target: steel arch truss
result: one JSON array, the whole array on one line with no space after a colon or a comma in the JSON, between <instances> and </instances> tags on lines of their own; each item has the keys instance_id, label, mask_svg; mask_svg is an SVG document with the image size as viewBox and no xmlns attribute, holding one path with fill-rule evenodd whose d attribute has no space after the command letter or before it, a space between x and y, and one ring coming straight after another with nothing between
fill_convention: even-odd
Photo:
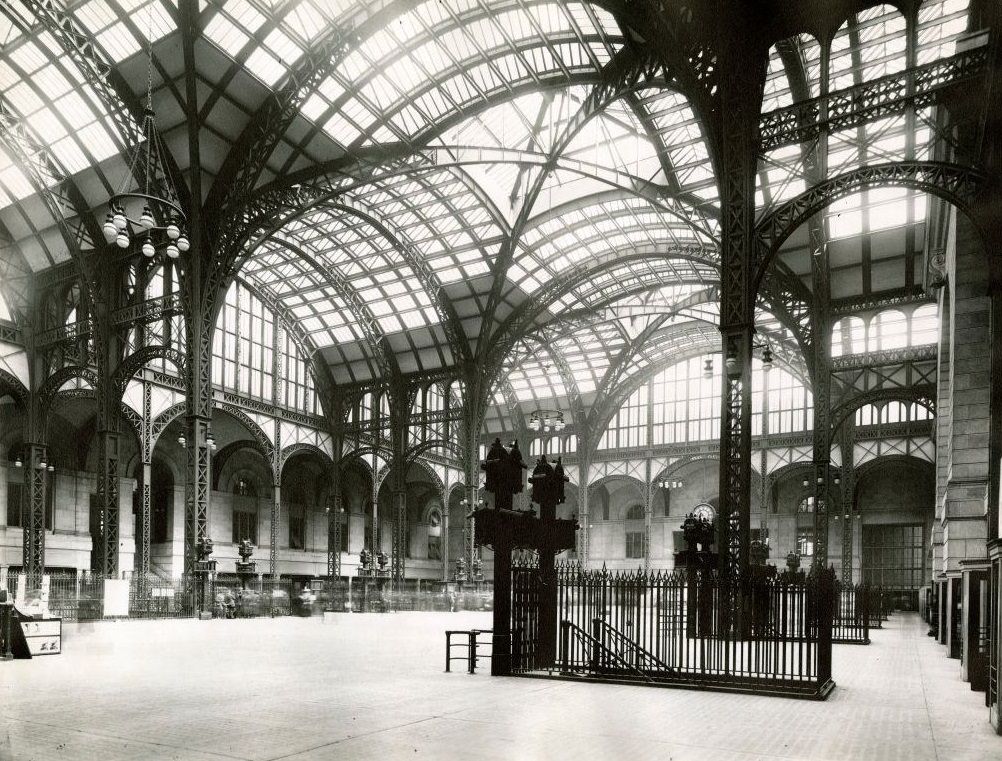
<instances>
[{"instance_id":1,"label":"steel arch truss","mask_svg":"<svg viewBox=\"0 0 1002 761\"><path fill-rule=\"evenodd\" d=\"M944 162L924 161L902 161L892 163L867 166L830 178L813 186L798 196L784 203L758 222L755 231L755 269L753 283L758 287L784 241L812 216L839 199L872 187L886 186L911 188L934 195L956 206L969 215L978 192L987 179L981 170Z\"/></svg>"}]
</instances>

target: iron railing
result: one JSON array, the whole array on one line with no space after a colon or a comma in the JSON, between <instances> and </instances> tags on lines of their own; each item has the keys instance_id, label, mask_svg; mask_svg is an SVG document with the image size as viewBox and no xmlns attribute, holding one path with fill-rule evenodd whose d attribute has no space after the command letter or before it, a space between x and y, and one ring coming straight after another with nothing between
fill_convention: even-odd
<instances>
[{"instance_id":1,"label":"iron railing","mask_svg":"<svg viewBox=\"0 0 1002 761\"><path fill-rule=\"evenodd\" d=\"M415 611L489 611L494 606L491 582L465 583L412 579L400 581L366 578L342 578L333 582L287 578L273 579L255 576L242 580L233 574L218 574L214 578L195 575L170 578L152 574L146 577L136 575L129 579L129 618L196 618L201 610L222 618L301 615L320 615L324 610L360 612ZM70 622L98 620L104 617L104 575L86 572L49 575L49 613ZM7 576L6 585L12 600L17 590L17 574ZM321 588L310 594L303 593L316 585Z\"/></svg>"},{"instance_id":2,"label":"iron railing","mask_svg":"<svg viewBox=\"0 0 1002 761\"><path fill-rule=\"evenodd\" d=\"M785 694L806 697L824 697L831 689L831 648L836 591L833 572L827 571L803 583L789 583L775 579L737 582L708 573L584 570L576 563L561 565L557 571L557 613L560 630L556 663L548 666L536 662L540 586L538 570L529 563L516 563L513 568L512 599L513 672L530 674L542 671L555 675Z\"/></svg>"},{"instance_id":3,"label":"iron railing","mask_svg":"<svg viewBox=\"0 0 1002 761\"><path fill-rule=\"evenodd\" d=\"M873 589L865 585L837 585L837 602L833 620L833 641L842 644L870 644L869 629L875 617L871 605L874 601Z\"/></svg>"}]
</instances>

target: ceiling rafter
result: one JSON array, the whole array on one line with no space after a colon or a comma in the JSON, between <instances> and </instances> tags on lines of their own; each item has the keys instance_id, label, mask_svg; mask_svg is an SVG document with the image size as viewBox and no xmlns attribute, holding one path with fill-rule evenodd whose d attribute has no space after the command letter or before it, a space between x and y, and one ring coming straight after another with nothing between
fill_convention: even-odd
<instances>
[{"instance_id":1,"label":"ceiling rafter","mask_svg":"<svg viewBox=\"0 0 1002 761\"><path fill-rule=\"evenodd\" d=\"M493 268L495 275L493 286L483 313L483 325L481 339L478 343L478 352L490 343L489 330L500 301L508 270L514 258L521 236L529 221L531 210L557 159L586 124L607 106L635 87L638 81L653 80L661 73L661 64L652 58L638 60L630 47L623 49L607 64L603 83L595 87L573 117L565 126L548 154L545 165L524 197L519 214L512 226L512 230Z\"/></svg>"},{"instance_id":2,"label":"ceiling rafter","mask_svg":"<svg viewBox=\"0 0 1002 761\"><path fill-rule=\"evenodd\" d=\"M340 210L363 219L383 236L400 255L416 275L441 316L450 346L456 356L466 361L470 358L469 344L464 335L458 315L436 272L427 263L424 258L405 238L405 233L392 231L377 215L375 211L353 199L341 199L326 205L328 208Z\"/></svg>"},{"instance_id":3,"label":"ceiling rafter","mask_svg":"<svg viewBox=\"0 0 1002 761\"><path fill-rule=\"evenodd\" d=\"M396 378L400 376L400 369L393 351L389 346L376 318L369 306L350 282L342 274L320 262L296 243L285 236L275 236L276 247L285 249L306 263L320 278L320 285L329 286L348 307L362 329L363 335L384 378ZM260 283L259 288L268 290L268 286Z\"/></svg>"}]
</instances>

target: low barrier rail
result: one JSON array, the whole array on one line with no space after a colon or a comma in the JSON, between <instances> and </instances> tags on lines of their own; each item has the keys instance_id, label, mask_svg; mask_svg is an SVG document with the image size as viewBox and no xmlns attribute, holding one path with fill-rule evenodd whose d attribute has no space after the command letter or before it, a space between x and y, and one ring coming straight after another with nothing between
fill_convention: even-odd
<instances>
[{"instance_id":1,"label":"low barrier rail","mask_svg":"<svg viewBox=\"0 0 1002 761\"><path fill-rule=\"evenodd\" d=\"M451 662L455 660L467 662L467 670L468 674L474 674L479 661L485 659L489 660L491 656L489 650L485 653L481 652L481 648L488 647L492 644L490 640L485 641L480 639L481 635L491 635L493 630L446 630L446 672L451 672ZM454 650L458 648L465 651L458 655L454 654ZM460 641L454 642L452 638L456 638Z\"/></svg>"}]
</instances>

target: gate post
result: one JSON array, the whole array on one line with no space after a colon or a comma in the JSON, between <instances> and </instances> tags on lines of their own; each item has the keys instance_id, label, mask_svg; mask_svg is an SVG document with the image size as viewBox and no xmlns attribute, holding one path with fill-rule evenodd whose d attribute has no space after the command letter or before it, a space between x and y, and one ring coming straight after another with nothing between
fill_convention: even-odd
<instances>
[{"instance_id":1,"label":"gate post","mask_svg":"<svg viewBox=\"0 0 1002 761\"><path fill-rule=\"evenodd\" d=\"M510 522L499 522L494 547L494 593L491 671L492 676L505 676L511 674L512 639L511 635L512 539Z\"/></svg>"}]
</instances>

